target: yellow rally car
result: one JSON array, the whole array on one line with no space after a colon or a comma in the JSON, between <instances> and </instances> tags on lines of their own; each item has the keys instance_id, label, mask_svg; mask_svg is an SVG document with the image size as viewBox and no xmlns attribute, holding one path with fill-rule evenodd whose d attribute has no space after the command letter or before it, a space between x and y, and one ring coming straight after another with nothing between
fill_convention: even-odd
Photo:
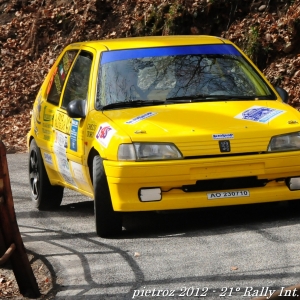
<instances>
[{"instance_id":1,"label":"yellow rally car","mask_svg":"<svg viewBox=\"0 0 300 300\"><path fill-rule=\"evenodd\" d=\"M65 48L53 66L41 87L34 104L30 131L28 135L29 157L29 177L33 201L39 210L54 209L61 204L64 187L72 189L94 199L96 231L99 236L107 236L120 233L122 229L122 212L171 210L300 199L300 123L300 113L286 103L288 96L285 90L271 85L247 57L231 41L209 36L169 36L119 39L74 43Z\"/></svg>"}]
</instances>

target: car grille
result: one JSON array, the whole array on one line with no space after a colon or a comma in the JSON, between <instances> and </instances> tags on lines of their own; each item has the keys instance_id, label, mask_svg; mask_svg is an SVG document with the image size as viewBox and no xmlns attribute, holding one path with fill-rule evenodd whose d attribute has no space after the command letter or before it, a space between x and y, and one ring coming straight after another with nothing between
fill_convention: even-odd
<instances>
[{"instance_id":1,"label":"car grille","mask_svg":"<svg viewBox=\"0 0 300 300\"><path fill-rule=\"evenodd\" d=\"M263 137L261 138L248 138L230 139L230 148L231 146L230 152L226 152L226 154L220 152L219 144L219 140L202 140L200 139L196 141L181 142L177 142L176 145L182 153L184 157L207 157L215 155L222 155L227 156L231 154L237 155L253 153L254 154L262 153L266 151L271 137Z\"/></svg>"}]
</instances>

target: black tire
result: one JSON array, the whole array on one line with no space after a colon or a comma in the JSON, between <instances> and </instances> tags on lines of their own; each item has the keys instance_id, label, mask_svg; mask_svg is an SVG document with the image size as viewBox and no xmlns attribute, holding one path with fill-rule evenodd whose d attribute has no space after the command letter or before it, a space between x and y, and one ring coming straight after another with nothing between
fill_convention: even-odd
<instances>
[{"instance_id":1,"label":"black tire","mask_svg":"<svg viewBox=\"0 0 300 300\"><path fill-rule=\"evenodd\" d=\"M108 237L117 235L121 234L122 228L122 214L113 210L111 198L108 185L107 179L104 168L102 158L98 155L96 155L93 160L93 173L94 199L95 225L97 235L101 237Z\"/></svg>"},{"instance_id":2,"label":"black tire","mask_svg":"<svg viewBox=\"0 0 300 300\"><path fill-rule=\"evenodd\" d=\"M29 179L31 191L31 197L35 207L41 210L50 210L57 209L60 205L62 201L64 188L61 186L55 186L51 185L47 174L45 168L41 154L41 152L34 139L30 142L29 157Z\"/></svg>"}]
</instances>

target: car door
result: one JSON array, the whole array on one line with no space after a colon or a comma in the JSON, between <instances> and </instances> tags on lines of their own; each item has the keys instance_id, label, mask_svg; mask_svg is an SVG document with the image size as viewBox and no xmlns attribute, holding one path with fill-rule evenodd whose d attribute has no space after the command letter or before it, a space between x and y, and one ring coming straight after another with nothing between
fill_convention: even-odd
<instances>
[{"instance_id":1,"label":"car door","mask_svg":"<svg viewBox=\"0 0 300 300\"><path fill-rule=\"evenodd\" d=\"M70 118L67 114L67 107L70 102L74 100L82 100L89 101L91 76L94 61L95 53L92 49L86 47L80 51L71 69L63 89L63 93L61 99L60 106L56 111L54 117L55 140L53 144L53 151L57 163L58 171L65 184L80 190L85 193L92 193L90 181L88 174L88 168L83 165L85 150L84 137L84 133L86 129L86 118Z\"/></svg>"},{"instance_id":2,"label":"car door","mask_svg":"<svg viewBox=\"0 0 300 300\"><path fill-rule=\"evenodd\" d=\"M39 92L36 99L33 111L33 122L34 130L37 142L41 150L47 172L49 177L53 184L57 184L57 166L53 152L53 144L55 139L54 118L59 107L63 87L70 69L79 51L74 49L66 51L60 56L51 69L49 74Z\"/></svg>"}]
</instances>

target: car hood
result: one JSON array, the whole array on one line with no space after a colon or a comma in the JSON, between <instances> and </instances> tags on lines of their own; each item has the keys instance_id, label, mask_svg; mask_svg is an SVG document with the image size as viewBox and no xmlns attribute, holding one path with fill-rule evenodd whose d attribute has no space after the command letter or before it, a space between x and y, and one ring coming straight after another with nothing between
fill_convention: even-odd
<instances>
[{"instance_id":1,"label":"car hood","mask_svg":"<svg viewBox=\"0 0 300 300\"><path fill-rule=\"evenodd\" d=\"M172 142L182 151L185 156L220 154L219 140L230 140L232 146L231 152L247 152L266 151L269 143L272 136L290 132L294 132L300 130L300 113L288 105L278 101L259 101L230 101L198 103L174 104L151 106L118 110L103 111L104 113L111 121L128 134L133 142Z\"/></svg>"}]
</instances>

